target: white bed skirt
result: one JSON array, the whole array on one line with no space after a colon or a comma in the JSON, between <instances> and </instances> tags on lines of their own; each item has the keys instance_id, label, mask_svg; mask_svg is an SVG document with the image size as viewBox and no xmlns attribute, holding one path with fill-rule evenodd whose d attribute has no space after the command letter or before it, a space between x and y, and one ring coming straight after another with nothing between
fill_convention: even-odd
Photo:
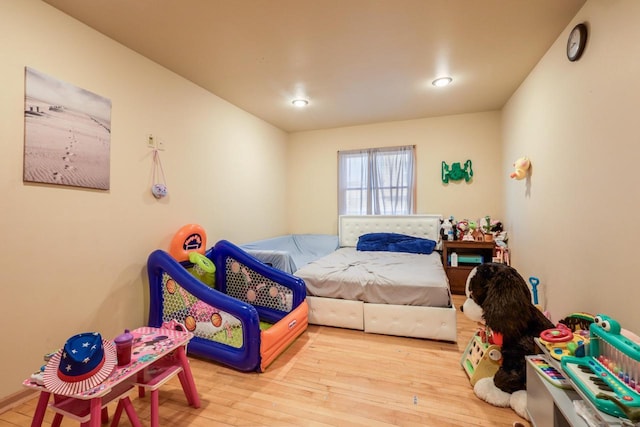
<instances>
[{"instance_id":1,"label":"white bed skirt","mask_svg":"<svg viewBox=\"0 0 640 427\"><path fill-rule=\"evenodd\" d=\"M309 307L309 323L313 324L361 330L370 333L431 339L455 342L457 341L457 327L455 306L448 308L399 305L373 304L347 300L307 296L307 300Z\"/></svg>"}]
</instances>

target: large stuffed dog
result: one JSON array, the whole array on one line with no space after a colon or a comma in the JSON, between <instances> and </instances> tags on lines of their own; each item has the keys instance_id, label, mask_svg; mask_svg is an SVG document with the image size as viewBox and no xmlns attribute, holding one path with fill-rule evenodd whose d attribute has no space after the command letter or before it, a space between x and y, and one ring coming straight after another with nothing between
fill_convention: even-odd
<instances>
[{"instance_id":1,"label":"large stuffed dog","mask_svg":"<svg viewBox=\"0 0 640 427\"><path fill-rule=\"evenodd\" d=\"M502 361L500 367L493 377L489 377L478 380L474 386L474 392L481 399L495 406L512 407L517 414L528 420L526 409L526 364L525 355L538 353L534 338L539 337L541 331L555 327L531 301L531 294L525 281L515 269L504 264L494 263L486 263L475 267L468 276L466 286L467 299L461 308L465 315L475 321L484 323L491 331L502 335Z\"/></svg>"}]
</instances>

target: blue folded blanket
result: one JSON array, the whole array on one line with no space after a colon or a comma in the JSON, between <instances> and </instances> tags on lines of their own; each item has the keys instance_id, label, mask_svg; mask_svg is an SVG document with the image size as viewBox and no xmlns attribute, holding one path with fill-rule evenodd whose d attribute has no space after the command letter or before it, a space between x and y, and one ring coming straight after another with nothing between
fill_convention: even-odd
<instances>
[{"instance_id":1,"label":"blue folded blanket","mask_svg":"<svg viewBox=\"0 0 640 427\"><path fill-rule=\"evenodd\" d=\"M421 238L395 233L369 233L359 237L356 249L362 251L383 251L404 252L422 254L428 254L432 253L437 243L433 240Z\"/></svg>"}]
</instances>

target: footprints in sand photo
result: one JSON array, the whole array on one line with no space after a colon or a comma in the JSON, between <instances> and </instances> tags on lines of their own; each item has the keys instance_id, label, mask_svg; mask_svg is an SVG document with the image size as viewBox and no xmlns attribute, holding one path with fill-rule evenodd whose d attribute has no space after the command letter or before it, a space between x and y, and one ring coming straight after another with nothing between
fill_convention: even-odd
<instances>
[{"instance_id":1,"label":"footprints in sand photo","mask_svg":"<svg viewBox=\"0 0 640 427\"><path fill-rule=\"evenodd\" d=\"M108 190L110 179L110 151L111 101L88 91L58 80L30 68L26 66L24 176L23 181L54 184Z\"/></svg>"},{"instance_id":2,"label":"footprints in sand photo","mask_svg":"<svg viewBox=\"0 0 640 427\"><path fill-rule=\"evenodd\" d=\"M72 173L77 172L78 168L71 164L76 154L73 150L75 145L78 143L74 133L74 129L69 129L70 136L69 137L69 145L65 147L65 152L61 159L65 163L63 167L63 171L59 171L57 170L52 173L53 180L57 183L71 182L72 181L66 173Z\"/></svg>"}]
</instances>

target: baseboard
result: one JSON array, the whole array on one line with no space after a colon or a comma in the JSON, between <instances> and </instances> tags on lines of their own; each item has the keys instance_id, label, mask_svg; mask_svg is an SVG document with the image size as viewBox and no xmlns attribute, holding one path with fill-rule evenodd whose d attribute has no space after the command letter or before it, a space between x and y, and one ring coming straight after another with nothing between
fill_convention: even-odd
<instances>
[{"instance_id":1,"label":"baseboard","mask_svg":"<svg viewBox=\"0 0 640 427\"><path fill-rule=\"evenodd\" d=\"M13 394L12 394L0 399L0 413L3 413L27 401L37 397L38 393L36 390L26 390L26 389Z\"/></svg>"}]
</instances>

